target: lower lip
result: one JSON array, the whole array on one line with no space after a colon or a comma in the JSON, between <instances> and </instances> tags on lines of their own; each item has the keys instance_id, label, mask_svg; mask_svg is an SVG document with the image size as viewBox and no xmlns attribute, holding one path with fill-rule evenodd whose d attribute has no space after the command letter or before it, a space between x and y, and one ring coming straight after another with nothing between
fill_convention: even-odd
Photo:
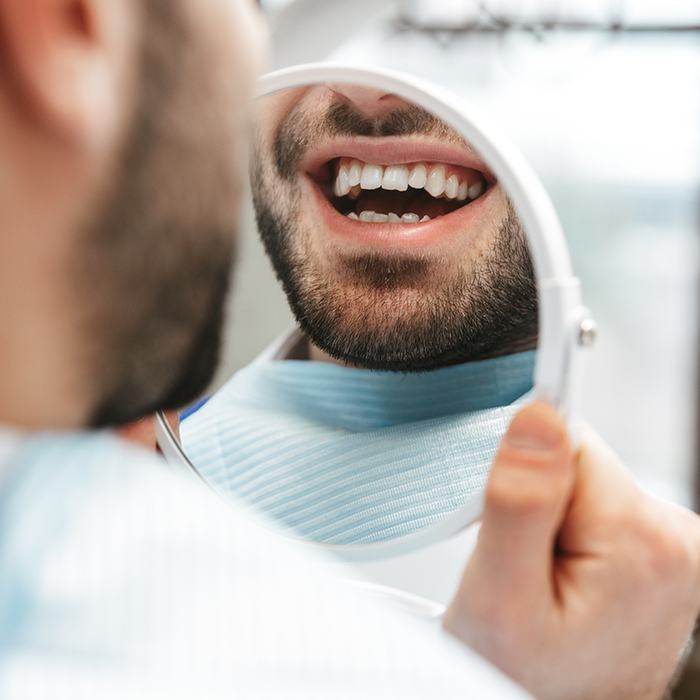
<instances>
[{"instance_id":1,"label":"lower lip","mask_svg":"<svg viewBox=\"0 0 700 700\"><path fill-rule=\"evenodd\" d=\"M307 176L305 185L311 189L312 198L318 208L327 232L348 243L377 249L418 249L436 246L458 236L465 236L479 230L478 219L495 187L491 186L481 197L455 211L423 223L412 224L394 223L367 223L351 219L337 211L332 205L316 183Z\"/></svg>"}]
</instances>

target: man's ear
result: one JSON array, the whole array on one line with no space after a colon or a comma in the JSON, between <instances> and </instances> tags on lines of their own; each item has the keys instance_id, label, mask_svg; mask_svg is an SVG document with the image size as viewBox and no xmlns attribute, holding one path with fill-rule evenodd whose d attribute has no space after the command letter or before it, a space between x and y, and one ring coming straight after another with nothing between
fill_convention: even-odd
<instances>
[{"instance_id":1,"label":"man's ear","mask_svg":"<svg viewBox=\"0 0 700 700\"><path fill-rule=\"evenodd\" d=\"M26 117L52 129L62 137L85 144L103 144L105 136L114 132L123 105L129 64L128 59L134 44L133 18L135 3L123 0L0 0L0 78L8 82Z\"/></svg>"}]
</instances>

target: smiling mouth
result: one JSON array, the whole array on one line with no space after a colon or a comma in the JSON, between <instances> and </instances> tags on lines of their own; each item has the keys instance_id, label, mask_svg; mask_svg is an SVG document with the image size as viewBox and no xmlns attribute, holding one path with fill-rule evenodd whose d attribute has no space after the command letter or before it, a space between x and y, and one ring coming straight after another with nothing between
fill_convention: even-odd
<instances>
[{"instance_id":1,"label":"smiling mouth","mask_svg":"<svg viewBox=\"0 0 700 700\"><path fill-rule=\"evenodd\" d=\"M322 192L336 211L349 219L366 224L397 224L412 225L426 222L445 216L468 206L488 191L491 185L480 171L456 165L429 161L387 165L368 163L355 158L339 157L326 162L314 178Z\"/></svg>"}]
</instances>

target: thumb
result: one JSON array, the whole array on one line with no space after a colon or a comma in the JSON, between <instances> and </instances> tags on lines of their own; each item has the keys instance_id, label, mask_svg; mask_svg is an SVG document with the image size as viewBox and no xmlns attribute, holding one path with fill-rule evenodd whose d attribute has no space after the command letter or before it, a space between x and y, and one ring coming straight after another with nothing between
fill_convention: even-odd
<instances>
[{"instance_id":1,"label":"thumb","mask_svg":"<svg viewBox=\"0 0 700 700\"><path fill-rule=\"evenodd\" d=\"M542 402L537 402L523 409L515 416L499 448L487 486L484 511L478 543L470 565L479 568L479 578L487 581L492 593L496 593L493 587L503 587L506 594L515 584L520 591L531 586L541 593L551 589L553 557L557 534L572 494L575 478L573 453L564 421L552 407Z\"/></svg>"}]
</instances>

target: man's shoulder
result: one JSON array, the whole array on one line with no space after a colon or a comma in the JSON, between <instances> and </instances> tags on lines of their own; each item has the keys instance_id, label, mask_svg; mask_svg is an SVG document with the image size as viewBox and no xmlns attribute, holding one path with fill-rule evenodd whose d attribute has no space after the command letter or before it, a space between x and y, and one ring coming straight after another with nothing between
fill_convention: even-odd
<instances>
[{"instance_id":1,"label":"man's shoulder","mask_svg":"<svg viewBox=\"0 0 700 700\"><path fill-rule=\"evenodd\" d=\"M0 550L0 635L5 641L0 688L3 697L66 697L79 685L93 689L89 697L110 697L106 691L116 679L130 686L121 696L137 697L152 682L167 697L229 697L232 692L252 697L380 697L385 698L464 697L470 686L486 697L523 697L478 658L443 643L417 626L360 598L351 585L328 575L328 566L255 523L246 512L226 504L190 477L173 475L156 457L103 434L67 437L39 436L22 445L5 472ZM100 674L94 674L94 660L100 658ZM32 681L37 692L26 692Z\"/></svg>"},{"instance_id":2,"label":"man's shoulder","mask_svg":"<svg viewBox=\"0 0 700 700\"><path fill-rule=\"evenodd\" d=\"M111 434L86 432L67 435L43 434L30 437L22 441L2 467L0 482L0 502L7 526L0 534L3 541L14 543L16 552L45 552L48 547L57 552L68 543L80 543L85 552L93 552L91 544L99 539L113 547L112 555L116 561L127 549L134 555L167 540L177 541L187 534L190 541L195 537L212 546L220 545L225 541L224 534L241 516L212 492L185 472L177 473L160 457Z\"/></svg>"},{"instance_id":3,"label":"man's shoulder","mask_svg":"<svg viewBox=\"0 0 700 700\"><path fill-rule=\"evenodd\" d=\"M124 440L107 431L93 432L86 431L66 434L54 433L41 433L30 436L19 442L3 466L4 478L0 485L6 497L18 497L27 489L32 489L39 480L47 487L41 490L54 501L57 489L66 494L73 492L97 496L101 491L113 497L130 492L131 488L123 488L137 483L139 492L144 493L153 489L176 488L181 478L173 472L159 456Z\"/></svg>"}]
</instances>

